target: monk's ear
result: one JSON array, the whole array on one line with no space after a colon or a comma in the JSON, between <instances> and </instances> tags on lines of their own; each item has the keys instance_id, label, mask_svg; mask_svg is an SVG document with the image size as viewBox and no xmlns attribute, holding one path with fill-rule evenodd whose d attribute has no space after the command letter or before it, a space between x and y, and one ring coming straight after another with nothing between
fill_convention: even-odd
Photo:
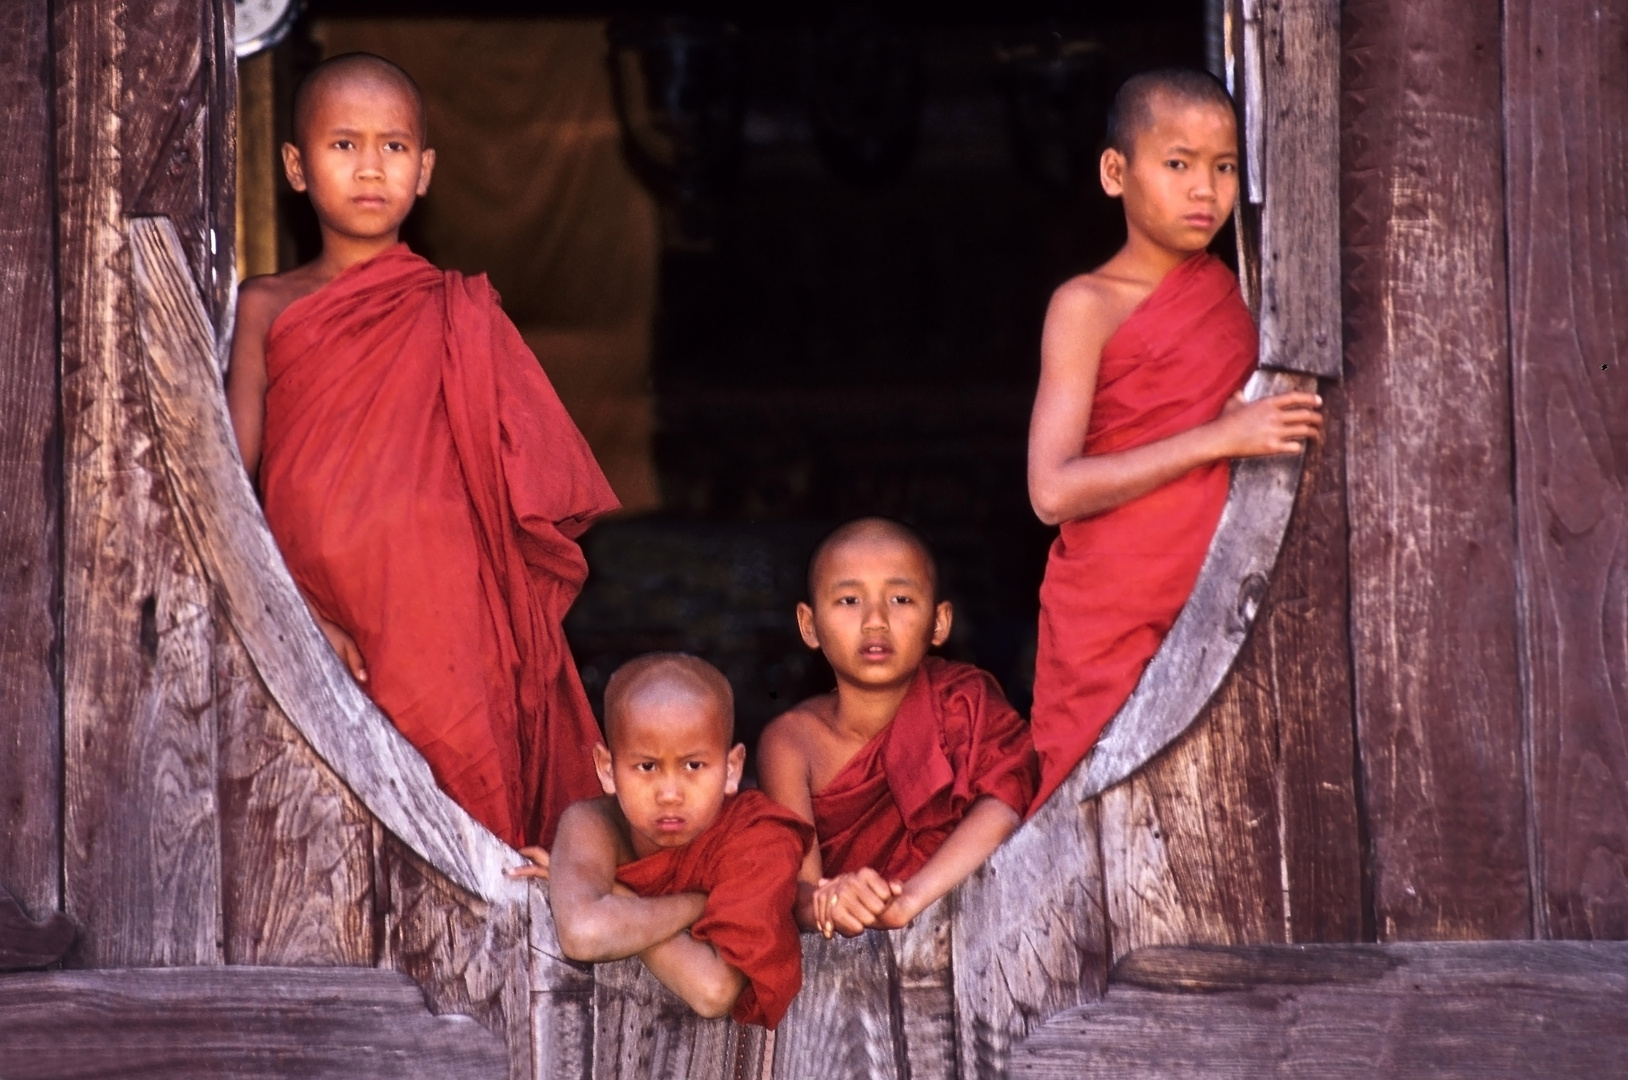
<instances>
[{"instance_id":1,"label":"monk's ear","mask_svg":"<svg viewBox=\"0 0 1628 1080\"><path fill-rule=\"evenodd\" d=\"M1124 189L1124 178L1128 165L1126 157L1118 150L1110 147L1103 152L1099 164L1101 184L1105 193L1111 197L1121 197Z\"/></svg>"},{"instance_id":2,"label":"monk's ear","mask_svg":"<svg viewBox=\"0 0 1628 1080\"><path fill-rule=\"evenodd\" d=\"M809 604L800 602L797 606L796 613L799 630L803 640L808 647L816 650L821 648L815 623L813 610Z\"/></svg>"},{"instance_id":3,"label":"monk's ear","mask_svg":"<svg viewBox=\"0 0 1628 1080\"><path fill-rule=\"evenodd\" d=\"M949 638L953 623L953 606L949 600L939 601L935 608L933 632L931 642L933 646L941 646Z\"/></svg>"},{"instance_id":4,"label":"monk's ear","mask_svg":"<svg viewBox=\"0 0 1628 1080\"><path fill-rule=\"evenodd\" d=\"M738 743L729 751L726 761L725 795L733 795L737 793L743 776L746 749L743 743Z\"/></svg>"},{"instance_id":5,"label":"monk's ear","mask_svg":"<svg viewBox=\"0 0 1628 1080\"><path fill-rule=\"evenodd\" d=\"M421 153L421 170L416 192L418 196L426 195L436 161L436 151L432 148L426 148Z\"/></svg>"},{"instance_id":6,"label":"monk's ear","mask_svg":"<svg viewBox=\"0 0 1628 1080\"><path fill-rule=\"evenodd\" d=\"M606 795L614 796L616 792L611 753L603 742L595 744L592 753L596 772L603 791Z\"/></svg>"},{"instance_id":7,"label":"monk's ear","mask_svg":"<svg viewBox=\"0 0 1628 1080\"><path fill-rule=\"evenodd\" d=\"M281 148L281 155L286 177L292 189L299 192L307 191L307 183L303 173L303 160L299 148L291 142L285 142Z\"/></svg>"}]
</instances>

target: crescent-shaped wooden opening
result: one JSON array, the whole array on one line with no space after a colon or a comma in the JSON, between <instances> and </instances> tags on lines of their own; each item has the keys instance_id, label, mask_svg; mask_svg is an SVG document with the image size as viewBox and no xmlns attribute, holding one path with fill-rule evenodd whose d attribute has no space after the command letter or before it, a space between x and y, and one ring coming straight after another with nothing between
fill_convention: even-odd
<instances>
[{"instance_id":1,"label":"crescent-shaped wooden opening","mask_svg":"<svg viewBox=\"0 0 1628 1080\"><path fill-rule=\"evenodd\" d=\"M586 1076L963 1077L999 1075L1009 1048L1041 1019L1101 994L1105 962L1090 949L1106 935L1100 893L1086 886L1101 873L1091 799L1132 774L1191 725L1229 672L1264 597L1294 504L1301 459L1258 459L1235 464L1229 498L1193 594L1135 691L1070 780L978 872L904 930L831 941L805 936L805 988L774 1036L692 1016L634 960L589 969L562 959L542 887L504 876L524 860L439 791L423 759L354 684L309 616L260 511L232 437L221 381L220 342L194 283L180 239L167 218L140 218L129 223L148 391L173 502L218 599L273 698L321 762L334 771L379 823L495 924L523 928L530 947L504 954L527 970L504 975L531 993L493 1023L510 1042L512 1075ZM1339 373L1336 82L1337 12L1331 4L1289 0L1273 14L1282 48L1272 65L1261 54L1263 25L1257 4L1243 4L1231 53L1243 53L1248 121L1246 149L1254 205L1244 212L1245 235L1255 234L1263 354L1247 396L1316 388L1316 376ZM1295 88L1266 131L1263 104L1273 85ZM1301 201L1293 219L1265 199L1267 184ZM438 978L432 960L419 981Z\"/></svg>"}]
</instances>

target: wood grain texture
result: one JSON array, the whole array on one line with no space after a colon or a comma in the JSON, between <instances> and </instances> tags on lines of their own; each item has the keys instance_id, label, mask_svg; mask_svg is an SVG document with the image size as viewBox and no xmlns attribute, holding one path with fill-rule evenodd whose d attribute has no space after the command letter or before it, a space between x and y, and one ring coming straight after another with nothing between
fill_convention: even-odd
<instances>
[{"instance_id":1,"label":"wood grain texture","mask_svg":"<svg viewBox=\"0 0 1628 1080\"><path fill-rule=\"evenodd\" d=\"M890 985L896 1042L900 1044L905 1080L954 1080L958 1077L952 954L953 900L938 901L918 915L910 925L886 935L892 958Z\"/></svg>"},{"instance_id":2,"label":"wood grain texture","mask_svg":"<svg viewBox=\"0 0 1628 1080\"><path fill-rule=\"evenodd\" d=\"M806 934L802 936L804 984L775 1033L773 1080L838 1080L860 1076L880 1080L902 1080L903 1074L893 1020L890 983L892 962L885 932L871 931L852 939Z\"/></svg>"},{"instance_id":3,"label":"wood grain texture","mask_svg":"<svg viewBox=\"0 0 1628 1080\"><path fill-rule=\"evenodd\" d=\"M511 896L488 902L467 893L429 866L401 840L387 834L377 850L381 879L388 891L381 906L387 911L382 965L409 974L421 987L434 1012L469 1015L506 1042L511 1080L524 1080L532 1075L533 1060L530 964L530 899L524 882L513 882Z\"/></svg>"},{"instance_id":4,"label":"wood grain texture","mask_svg":"<svg viewBox=\"0 0 1628 1080\"><path fill-rule=\"evenodd\" d=\"M287 969L230 967L44 973L0 977L0 1056L7 1080L63 1080L98 1077L175 1080L324 1080L499 1078L505 1076L506 1056L502 1044L468 1017L432 1017L414 983L400 974L364 969Z\"/></svg>"},{"instance_id":5,"label":"wood grain texture","mask_svg":"<svg viewBox=\"0 0 1628 1080\"><path fill-rule=\"evenodd\" d=\"M48 8L40 3L18 3L0 9L0 131L0 808L8 826L0 831L0 888L8 889L39 916L61 906L61 731L59 614L62 471L57 384L55 258L52 221L51 126L52 95Z\"/></svg>"},{"instance_id":6,"label":"wood grain texture","mask_svg":"<svg viewBox=\"0 0 1628 1080\"><path fill-rule=\"evenodd\" d=\"M1279 775L1269 672L1260 661L1262 638L1256 637L1247 644L1239 663L1198 722L1175 743L1136 774L1101 795L1099 816L1103 879L1113 959L1146 945L1202 943L1235 944L1284 941L1286 936L1276 792Z\"/></svg>"},{"instance_id":7,"label":"wood grain texture","mask_svg":"<svg viewBox=\"0 0 1628 1080\"><path fill-rule=\"evenodd\" d=\"M545 883L533 882L529 889L529 961L532 995L533 1076L538 1080L590 1080L593 1068L594 1008L594 968L564 959L559 948Z\"/></svg>"},{"instance_id":8,"label":"wood grain texture","mask_svg":"<svg viewBox=\"0 0 1628 1080\"><path fill-rule=\"evenodd\" d=\"M1528 937L1532 932L1520 723L1521 690L1518 672L1504 228L1498 9L1466 0L1438 0L1425 7L1395 0L1354 0L1344 6L1343 186L1349 404L1346 433L1354 690L1365 809L1372 847L1377 932L1382 940Z\"/></svg>"},{"instance_id":9,"label":"wood grain texture","mask_svg":"<svg viewBox=\"0 0 1628 1080\"><path fill-rule=\"evenodd\" d=\"M219 862L215 813L216 739L210 675L210 600L164 492L143 380L129 282L131 263L123 225L126 189L137 182L125 138L136 114L163 114L174 103L136 90L127 80L129 52L159 47L173 28L152 20L150 11L109 0L75 0L54 5L56 149L65 490L63 540L64 904L82 932L71 962L96 966L218 963Z\"/></svg>"},{"instance_id":10,"label":"wood grain texture","mask_svg":"<svg viewBox=\"0 0 1628 1080\"><path fill-rule=\"evenodd\" d=\"M1618 1076L1628 1055L1628 947L1572 943L1500 942L1384 946L1315 946L1280 950L1290 955L1272 958L1269 950L1245 951L1234 968L1256 974L1262 969L1289 976L1281 984L1235 980L1212 953L1187 966L1168 956L1161 967L1184 979L1177 992L1115 985L1103 1001L1058 1015L1015 1052L1010 1075L1015 1078L1166 1077L1248 1077L1538 1078Z\"/></svg>"},{"instance_id":11,"label":"wood grain texture","mask_svg":"<svg viewBox=\"0 0 1628 1080\"><path fill-rule=\"evenodd\" d=\"M666 989L636 958L595 967L593 1077L597 1080L733 1080L760 1075L765 1030L757 1026L743 1027L728 1019L706 1020L695 1014L684 1001Z\"/></svg>"},{"instance_id":12,"label":"wood grain texture","mask_svg":"<svg viewBox=\"0 0 1628 1080\"><path fill-rule=\"evenodd\" d=\"M1504 6L1504 74L1514 429L1523 647L1527 677L1527 728L1531 751L1537 924L1541 935L1565 938L1628 938L1628 256L1628 11L1620 5L1514 0Z\"/></svg>"},{"instance_id":13,"label":"wood grain texture","mask_svg":"<svg viewBox=\"0 0 1628 1080\"><path fill-rule=\"evenodd\" d=\"M46 967L57 962L73 943L76 931L71 921L59 911L53 911L45 918L37 921L30 918L10 893L0 887L0 972Z\"/></svg>"},{"instance_id":14,"label":"wood grain texture","mask_svg":"<svg viewBox=\"0 0 1628 1080\"><path fill-rule=\"evenodd\" d=\"M216 620L215 679L218 691L223 928L227 963L269 966L373 966L375 957L376 922L371 819L360 802L313 752L273 702L222 611Z\"/></svg>"},{"instance_id":15,"label":"wood grain texture","mask_svg":"<svg viewBox=\"0 0 1628 1080\"><path fill-rule=\"evenodd\" d=\"M137 302L151 399L162 436L163 471L199 556L255 666L280 708L310 745L380 821L453 882L482 898L521 900L524 887L503 877L502 869L524 861L441 792L422 757L356 686L317 628L284 565L248 481L231 434L219 372L214 361L214 334L188 272L180 239L164 218L137 219L128 225L136 253Z\"/></svg>"},{"instance_id":16,"label":"wood grain texture","mask_svg":"<svg viewBox=\"0 0 1628 1080\"><path fill-rule=\"evenodd\" d=\"M1108 943L1099 848L1097 802L1078 803L1052 798L952 895L956 911L951 943L956 1005L957 1066L962 1080L1002 1075L1009 1048L1052 1013L1100 996L1106 981Z\"/></svg>"},{"instance_id":17,"label":"wood grain texture","mask_svg":"<svg viewBox=\"0 0 1628 1080\"><path fill-rule=\"evenodd\" d=\"M1330 378L1341 375L1339 215L1339 0L1285 0L1257 4L1259 22L1265 199L1261 208L1259 242L1261 293L1258 313L1264 365Z\"/></svg>"}]
</instances>

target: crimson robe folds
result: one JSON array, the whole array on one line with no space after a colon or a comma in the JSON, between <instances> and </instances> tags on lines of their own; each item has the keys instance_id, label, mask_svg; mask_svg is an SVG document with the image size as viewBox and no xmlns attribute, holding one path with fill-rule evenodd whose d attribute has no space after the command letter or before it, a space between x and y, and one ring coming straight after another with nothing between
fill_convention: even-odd
<instances>
[{"instance_id":1,"label":"crimson robe folds","mask_svg":"<svg viewBox=\"0 0 1628 1080\"><path fill-rule=\"evenodd\" d=\"M917 872L958 825L976 798L993 796L1024 815L1032 799L1038 779L1037 763L1027 724L1006 701L993 677L972 665L927 656L892 721L855 754L813 798L815 829L821 846L822 868L828 877L869 867L890 879L906 879Z\"/></svg>"},{"instance_id":2,"label":"crimson robe folds","mask_svg":"<svg viewBox=\"0 0 1628 1080\"><path fill-rule=\"evenodd\" d=\"M799 932L794 920L798 870L814 838L811 826L755 789L728 796L717 818L691 842L679 848L663 850L617 868L617 880L642 897L691 892L706 893L707 899L701 918L689 928L693 939L711 943L720 957L749 980L730 1014L739 1023L776 1027L802 984L802 963Z\"/></svg>"},{"instance_id":3,"label":"crimson robe folds","mask_svg":"<svg viewBox=\"0 0 1628 1080\"><path fill-rule=\"evenodd\" d=\"M369 671L365 690L428 762L441 788L508 844L549 843L565 805L600 793L590 756L598 731L560 626L588 571L575 537L617 502L584 441L485 279L444 272L399 244L288 306L268 333L266 411L259 481L267 519L293 577L317 612L352 635Z\"/></svg>"},{"instance_id":4,"label":"crimson robe folds","mask_svg":"<svg viewBox=\"0 0 1628 1080\"><path fill-rule=\"evenodd\" d=\"M1050 553L1043 583L1031 726L1043 773L1036 808L1060 785L1094 745L1103 728L1126 701L1193 589L1228 495L1231 463L1219 461L1200 467L1155 490L1101 514L1064 523ZM1084 448L1086 455L1122 451L1164 439L1214 419L1255 368L1259 339L1233 273L1215 257L1202 253L1174 268L1104 345Z\"/></svg>"}]
</instances>

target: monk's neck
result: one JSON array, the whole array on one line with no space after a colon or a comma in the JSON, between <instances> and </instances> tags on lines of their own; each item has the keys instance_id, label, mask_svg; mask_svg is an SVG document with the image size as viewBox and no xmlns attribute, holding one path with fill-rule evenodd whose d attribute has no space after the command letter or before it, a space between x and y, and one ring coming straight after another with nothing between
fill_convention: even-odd
<instances>
[{"instance_id":1,"label":"monk's neck","mask_svg":"<svg viewBox=\"0 0 1628 1080\"><path fill-rule=\"evenodd\" d=\"M325 282L331 280L350 268L376 257L400 242L397 229L378 236L354 237L333 231L323 225L323 250L313 266L317 273Z\"/></svg>"},{"instance_id":2,"label":"monk's neck","mask_svg":"<svg viewBox=\"0 0 1628 1080\"><path fill-rule=\"evenodd\" d=\"M867 742L878 734L893 720L909 690L914 677L912 672L912 677L898 686L880 687L866 687L838 682L833 726L838 734L861 743Z\"/></svg>"},{"instance_id":3,"label":"monk's neck","mask_svg":"<svg viewBox=\"0 0 1628 1080\"><path fill-rule=\"evenodd\" d=\"M1133 228L1129 233L1126 243L1110 262L1117 275L1148 282L1155 287L1174 269L1202 252L1174 249L1159 243Z\"/></svg>"}]
</instances>

